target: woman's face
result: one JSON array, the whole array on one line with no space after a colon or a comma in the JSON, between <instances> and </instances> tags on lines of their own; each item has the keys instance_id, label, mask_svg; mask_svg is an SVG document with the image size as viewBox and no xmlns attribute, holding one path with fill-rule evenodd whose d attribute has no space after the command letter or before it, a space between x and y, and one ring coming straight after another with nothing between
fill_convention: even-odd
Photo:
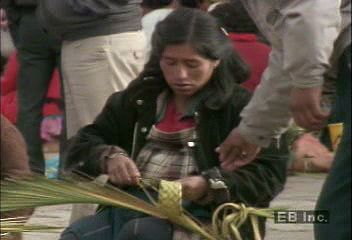
<instances>
[{"instance_id":1,"label":"woman's face","mask_svg":"<svg viewBox=\"0 0 352 240\"><path fill-rule=\"evenodd\" d=\"M215 68L216 68L219 63L219 61L210 60L201 56L189 45L185 44L179 45L171 45L166 47L161 57L160 63L161 69L168 85L172 90L174 94L178 97L189 98L201 89L207 84L211 77Z\"/></svg>"}]
</instances>

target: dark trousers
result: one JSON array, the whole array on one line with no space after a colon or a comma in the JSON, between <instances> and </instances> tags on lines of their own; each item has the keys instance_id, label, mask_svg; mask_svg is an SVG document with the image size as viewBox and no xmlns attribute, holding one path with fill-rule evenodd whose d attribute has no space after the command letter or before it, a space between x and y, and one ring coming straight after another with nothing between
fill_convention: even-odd
<instances>
[{"instance_id":1,"label":"dark trousers","mask_svg":"<svg viewBox=\"0 0 352 240\"><path fill-rule=\"evenodd\" d=\"M117 212L110 209L107 209L96 215L84 218L80 222L65 230L61 235L60 240L133 240L172 240L173 233L172 230L172 225L166 220L160 219L153 217L131 218L133 216L123 215L123 211ZM112 223L118 225L112 227Z\"/></svg>"},{"instance_id":2,"label":"dark trousers","mask_svg":"<svg viewBox=\"0 0 352 240\"><path fill-rule=\"evenodd\" d=\"M123 208L115 208L109 207L94 215L83 218L75 222L63 231L60 240L133 240L172 240L173 234L173 228L171 223L166 220L148 216L143 213ZM211 213L208 207L198 205L184 200L183 206L187 211L201 221L210 221ZM130 190L126 190L128 193L145 201L150 202L142 190L131 188ZM157 199L157 193L152 193L154 199Z\"/></svg>"},{"instance_id":3,"label":"dark trousers","mask_svg":"<svg viewBox=\"0 0 352 240\"><path fill-rule=\"evenodd\" d=\"M316 240L344 240L351 239L351 45L345 51L340 60L339 76L338 80L337 105L338 110L344 111L343 117L344 127L343 137L336 154L333 166L332 167L325 183L316 207L319 210L328 210L330 214L330 224L315 224L315 236Z\"/></svg>"},{"instance_id":4,"label":"dark trousers","mask_svg":"<svg viewBox=\"0 0 352 240\"><path fill-rule=\"evenodd\" d=\"M158 219L154 217L149 217L143 213L123 208L116 208L108 207L94 215L83 218L75 222L66 229L65 229L60 238L60 240L129 240L133 239L136 240L152 240L156 239L161 240L172 240L172 225L166 220ZM127 191L131 194L145 201L149 201L143 191L132 189ZM153 197L157 197L154 193Z\"/></svg>"},{"instance_id":5,"label":"dark trousers","mask_svg":"<svg viewBox=\"0 0 352 240\"><path fill-rule=\"evenodd\" d=\"M23 135L27 145L30 161L30 165L32 170L43 174L45 170L45 165L42 147L42 141L40 135L40 126L42 119L42 108L45 101L47 90L55 67L59 65L60 61L60 44L58 40L50 36L42 29L37 20L35 14L35 8L31 9L26 9L21 12L21 16L18 22L17 35L17 40L18 54L20 66L17 85L18 91L18 101L19 105L18 112L18 119L17 126Z\"/></svg>"}]
</instances>

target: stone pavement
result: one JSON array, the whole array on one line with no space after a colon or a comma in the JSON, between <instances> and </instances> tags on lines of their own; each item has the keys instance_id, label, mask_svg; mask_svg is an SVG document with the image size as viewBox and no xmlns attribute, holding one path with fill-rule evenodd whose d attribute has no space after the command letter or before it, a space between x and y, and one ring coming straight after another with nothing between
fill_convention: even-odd
<instances>
[{"instance_id":1,"label":"stone pavement","mask_svg":"<svg viewBox=\"0 0 352 240\"><path fill-rule=\"evenodd\" d=\"M286 207L291 210L314 210L315 204L320 192L326 177L326 174L297 174L297 175L288 177L288 181L283 192L272 202L271 207ZM267 235L265 239L268 240L314 240L313 228L313 224L276 224L271 221L268 221Z\"/></svg>"},{"instance_id":2,"label":"stone pavement","mask_svg":"<svg viewBox=\"0 0 352 240\"><path fill-rule=\"evenodd\" d=\"M325 178L326 174L297 174L299 175L289 176L285 189L272 203L272 207L286 207L292 210L313 210L318 196ZM271 221L268 221L267 234L265 240L313 240L313 224L276 224ZM30 223L44 224L51 226L60 226L64 227L67 226L71 208L71 205L66 205L64 206L54 206L37 208L34 214L30 220ZM24 240L57 240L59 235L60 234L26 233L24 236Z\"/></svg>"}]
</instances>

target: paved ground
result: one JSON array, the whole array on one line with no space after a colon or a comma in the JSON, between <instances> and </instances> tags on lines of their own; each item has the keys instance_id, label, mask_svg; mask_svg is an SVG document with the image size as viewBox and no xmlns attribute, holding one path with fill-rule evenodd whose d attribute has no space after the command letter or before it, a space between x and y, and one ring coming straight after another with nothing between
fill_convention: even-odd
<instances>
[{"instance_id":1,"label":"paved ground","mask_svg":"<svg viewBox=\"0 0 352 240\"><path fill-rule=\"evenodd\" d=\"M287 183L285 190L273 201L272 206L289 207L290 209L305 210L313 210L316 200L321 188L326 175L322 174L313 174L309 175L301 174L300 175L290 176ZM269 222L268 224L266 240L313 240L313 226L310 224L276 224ZM58 206L38 208L29 222L63 227L67 226L70 212L72 205L66 205L64 206ZM32 234L26 233L23 240L57 240L59 235L59 234Z\"/></svg>"},{"instance_id":2,"label":"paved ground","mask_svg":"<svg viewBox=\"0 0 352 240\"><path fill-rule=\"evenodd\" d=\"M326 176L325 174L302 174L298 175L289 177L285 189L272 203L272 207L288 207L293 210L314 210L315 204ZM313 224L276 224L272 222L268 222L268 231L267 235L266 240L314 240L313 229Z\"/></svg>"}]
</instances>

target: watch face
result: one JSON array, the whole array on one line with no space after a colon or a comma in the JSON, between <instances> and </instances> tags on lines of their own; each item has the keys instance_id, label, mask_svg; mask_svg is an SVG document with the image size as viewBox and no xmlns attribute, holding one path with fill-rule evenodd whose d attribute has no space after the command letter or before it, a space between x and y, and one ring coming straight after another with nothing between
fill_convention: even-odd
<instances>
[{"instance_id":1,"label":"watch face","mask_svg":"<svg viewBox=\"0 0 352 240\"><path fill-rule=\"evenodd\" d=\"M210 188L213 189L225 189L227 188L226 184L222 181L218 179L209 179L210 184Z\"/></svg>"}]
</instances>

